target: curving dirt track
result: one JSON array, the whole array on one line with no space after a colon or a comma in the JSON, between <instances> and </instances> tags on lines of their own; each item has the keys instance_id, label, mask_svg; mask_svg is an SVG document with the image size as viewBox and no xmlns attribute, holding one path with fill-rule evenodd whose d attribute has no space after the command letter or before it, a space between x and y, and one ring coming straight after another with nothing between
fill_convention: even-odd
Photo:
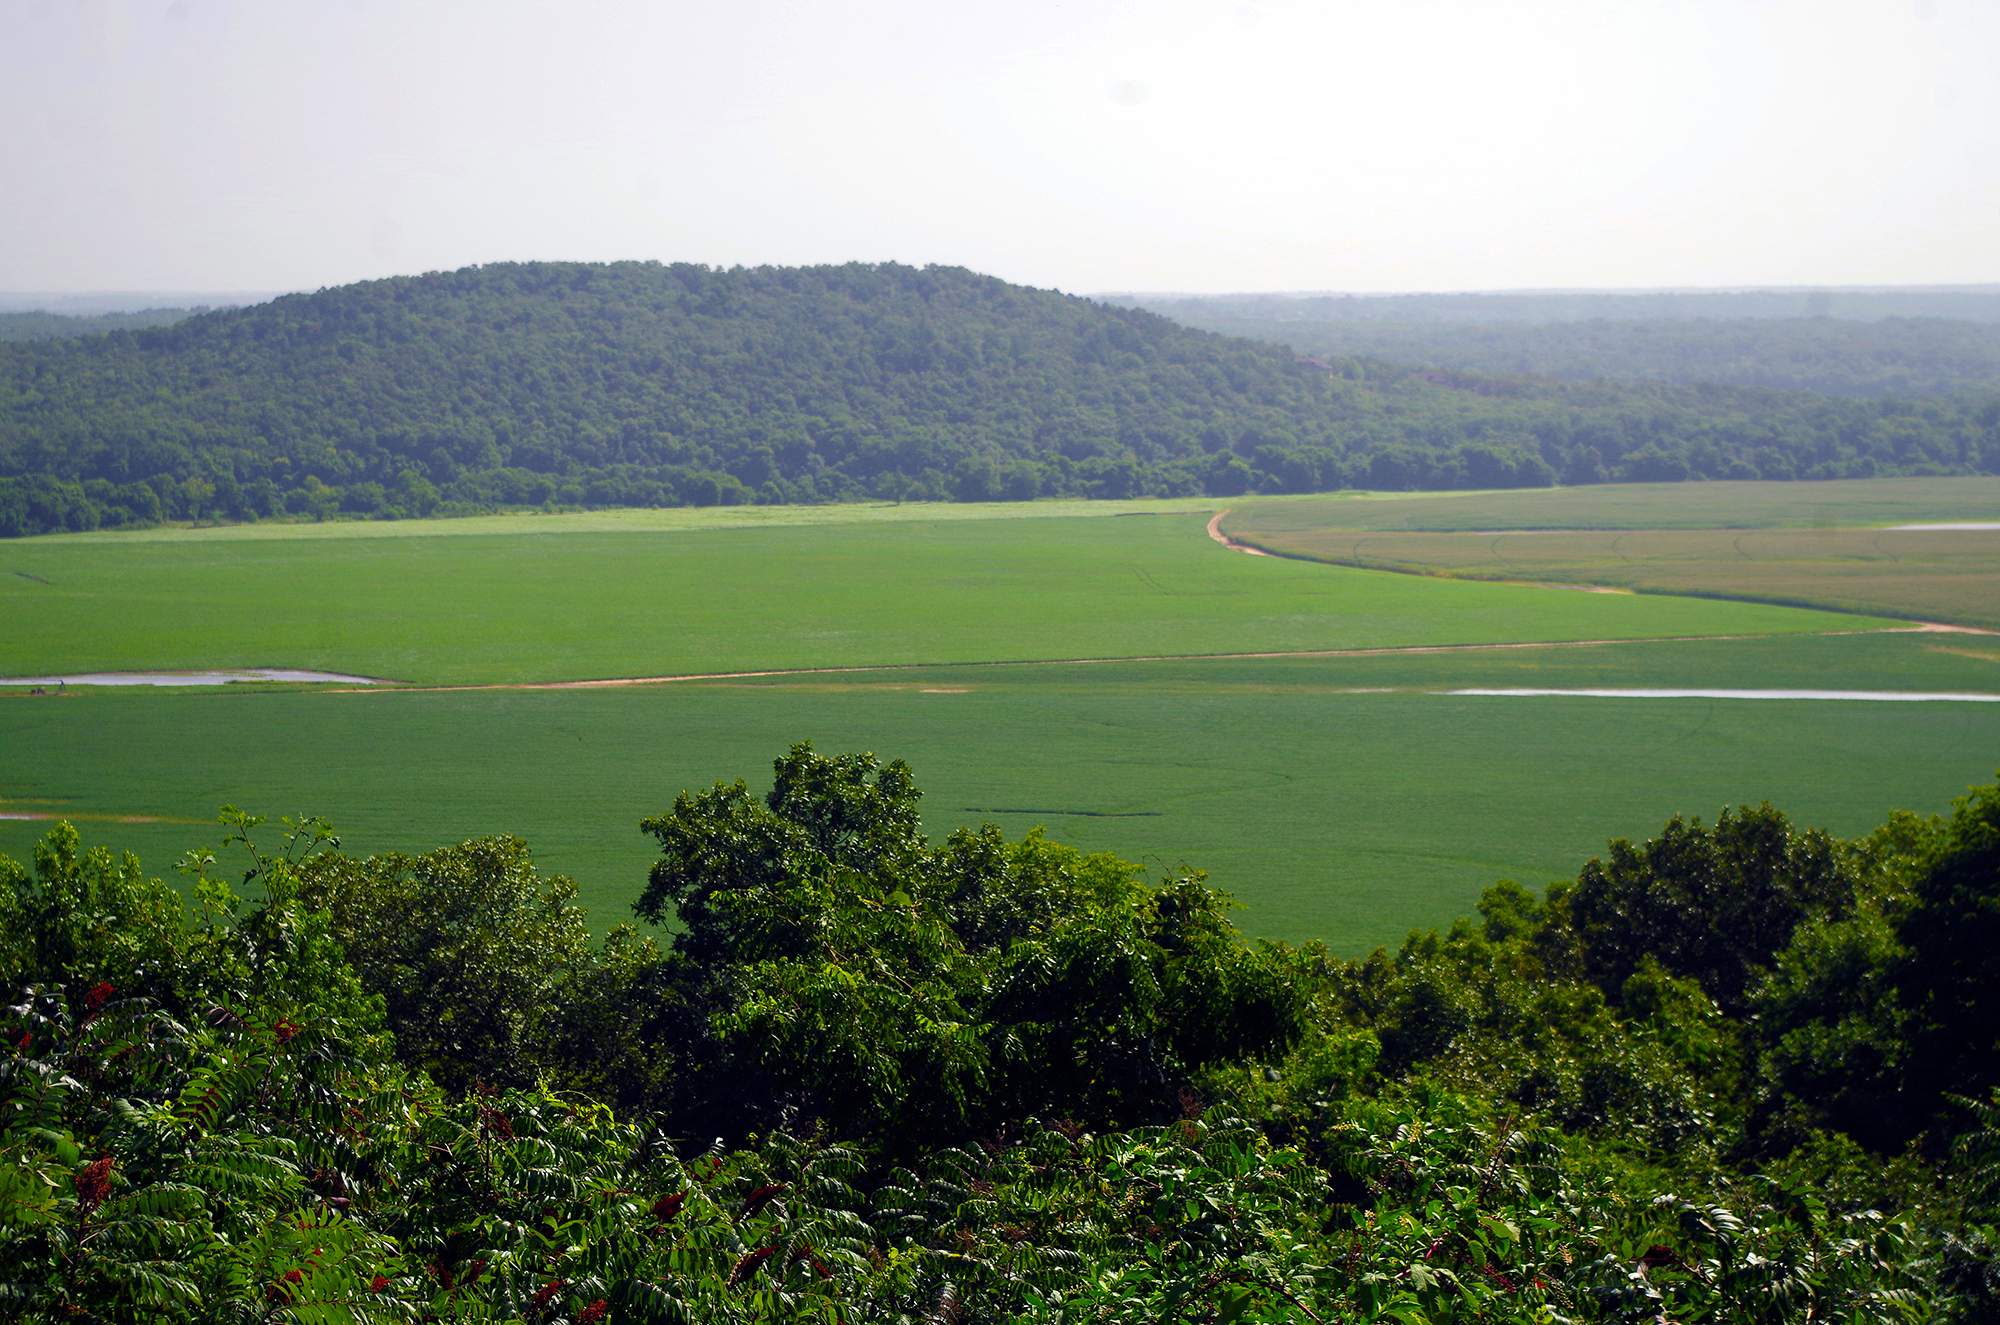
<instances>
[{"instance_id":1,"label":"curving dirt track","mask_svg":"<svg viewBox=\"0 0 2000 1325\"><path fill-rule=\"evenodd\" d=\"M1235 541L1220 530L1220 522L1228 512L1226 508L1214 515L1206 526L1208 537L1226 548L1258 556L1269 556L1273 555L1265 550Z\"/></svg>"}]
</instances>

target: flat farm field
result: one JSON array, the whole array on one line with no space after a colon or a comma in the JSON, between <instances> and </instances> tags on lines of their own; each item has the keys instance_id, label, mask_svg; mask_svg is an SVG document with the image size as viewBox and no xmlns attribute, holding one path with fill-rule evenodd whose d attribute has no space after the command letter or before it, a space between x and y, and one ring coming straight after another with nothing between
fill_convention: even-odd
<instances>
[{"instance_id":1,"label":"flat farm field","mask_svg":"<svg viewBox=\"0 0 2000 1325\"><path fill-rule=\"evenodd\" d=\"M962 507L946 520L918 510L849 524L679 527L587 517L488 522L493 532L462 532L453 521L172 531L169 537L47 536L0 545L1 676L154 669L297 668L431 685L509 684L793 669L1278 652L1538 641L1775 634L1869 628L1868 621L1777 607L1413 577L1238 554L1205 537L1203 514L1180 511L1106 518L964 518Z\"/></svg>"},{"instance_id":2,"label":"flat farm field","mask_svg":"<svg viewBox=\"0 0 2000 1325\"><path fill-rule=\"evenodd\" d=\"M2000 629L2000 530L1786 529L1524 531L1492 533L1237 533L1234 538L1275 553L1333 564L1467 578L1617 587L1641 592L1702 596L1823 608Z\"/></svg>"},{"instance_id":3,"label":"flat farm field","mask_svg":"<svg viewBox=\"0 0 2000 1325\"><path fill-rule=\"evenodd\" d=\"M1598 593L1246 556L1207 537L1207 510L1165 502L1014 507L626 513L394 524L268 526L37 538L0 544L0 675L283 667L391 678L403 686L328 689L263 685L0 694L0 851L24 859L52 815L76 819L91 841L138 850L155 872L214 837L217 808L332 818L352 851L418 850L494 831L526 837L551 871L573 874L597 925L624 919L652 856L636 822L718 778L764 783L773 757L795 741L907 759L918 772L932 834L987 821L1170 868L1186 862L1240 897L1246 931L1359 953L1462 914L1495 878L1566 878L1611 835L1651 835L1668 816L1769 799L1805 823L1858 834L1898 807L1934 810L1992 771L2000 703L1474 695L1471 689L1814 689L2000 693L2000 645L1979 635L1914 633L1868 616L1660 594ZM1262 501L1315 537L1318 508L1417 511L1417 498ZM1566 500L1564 494L1472 494L1431 503ZM1779 511L1794 492L1742 494L1737 507ZM577 689L566 682L663 677L706 678ZM1682 494L1610 496L1663 509Z\"/></svg>"},{"instance_id":4,"label":"flat farm field","mask_svg":"<svg viewBox=\"0 0 2000 1325\"><path fill-rule=\"evenodd\" d=\"M219 835L207 822L224 802L265 814L326 814L356 852L425 848L492 831L527 837L548 870L576 876L597 925L625 919L653 854L636 821L666 808L678 791L740 776L762 790L773 757L794 741L907 759L924 787L926 827L934 836L985 820L1167 868L1185 861L1240 898L1247 933L1323 941L1350 957L1468 912L1480 889L1503 876L1535 885L1569 876L1612 835L1648 837L1674 812L1712 817L1723 804L1771 800L1801 823L1859 834L1899 807L1933 812L1992 771L2000 744L2000 703L1452 695L1457 688L1795 688L2000 693L2000 644L1974 635L1876 634L1459 650L1372 656L993 666L598 689L311 691L254 686L0 698L0 813L74 818L90 842L135 849L154 873ZM0 820L0 852L25 860L46 819Z\"/></svg>"},{"instance_id":5,"label":"flat farm field","mask_svg":"<svg viewBox=\"0 0 2000 1325\"><path fill-rule=\"evenodd\" d=\"M1795 482L1707 482L1599 485L1565 488L1450 493L1358 494L1272 499L1253 498L1234 503L1223 527L1228 531L1306 532L1322 530L1459 532L1530 529L1736 529L1790 527L1878 527L1898 524L2000 522L2000 476Z\"/></svg>"},{"instance_id":6,"label":"flat farm field","mask_svg":"<svg viewBox=\"0 0 2000 1325\"><path fill-rule=\"evenodd\" d=\"M1228 513L1221 526L1232 539L1281 556L1454 578L1566 584L1802 606L2000 629L2000 529L1904 529L1867 523L1886 516L1904 524L2000 522L2000 478L1800 484L1678 484L1406 499L1334 498L1249 503Z\"/></svg>"}]
</instances>

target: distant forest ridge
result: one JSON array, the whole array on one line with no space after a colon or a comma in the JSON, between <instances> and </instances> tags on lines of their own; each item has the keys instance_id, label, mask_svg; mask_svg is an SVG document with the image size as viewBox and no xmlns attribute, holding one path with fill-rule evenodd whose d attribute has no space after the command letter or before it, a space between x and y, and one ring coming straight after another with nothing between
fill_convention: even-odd
<instances>
[{"instance_id":1,"label":"distant forest ridge","mask_svg":"<svg viewBox=\"0 0 2000 1325\"><path fill-rule=\"evenodd\" d=\"M737 269L635 262L498 264L355 284L107 335L0 344L0 535L170 520L466 514L519 505L597 506L1214 495L1342 489L1415 490L1719 478L1824 478L2000 472L2000 396L1869 400L1709 385L1588 383L1403 366L1364 356L1318 355L1182 326L1159 314L1011 284L957 268L878 265Z\"/></svg>"},{"instance_id":2,"label":"distant forest ridge","mask_svg":"<svg viewBox=\"0 0 2000 1325\"><path fill-rule=\"evenodd\" d=\"M1752 290L1479 292L1382 294L1294 293L1198 295L1170 293L1106 293L1095 297L1117 306L1142 308L1181 320L1238 319L1265 321L1376 321L1400 323L1535 323L1602 320L1636 321L1831 318L1866 321L1894 318L1933 318L2000 323L2000 284L1962 287L1806 288Z\"/></svg>"},{"instance_id":3,"label":"distant forest ridge","mask_svg":"<svg viewBox=\"0 0 2000 1325\"><path fill-rule=\"evenodd\" d=\"M81 337L125 330L136 330L168 326L192 316L212 311L207 305L188 308L158 308L77 315L40 311L0 312L0 341L35 341Z\"/></svg>"},{"instance_id":4,"label":"distant forest ridge","mask_svg":"<svg viewBox=\"0 0 2000 1325\"><path fill-rule=\"evenodd\" d=\"M34 292L0 291L0 313L39 312L81 317L152 310L186 311L197 308L232 308L262 303L289 291L273 290L154 290L148 291Z\"/></svg>"},{"instance_id":5,"label":"distant forest ridge","mask_svg":"<svg viewBox=\"0 0 2000 1325\"><path fill-rule=\"evenodd\" d=\"M1503 322L1288 321L1183 315L1176 319L1199 329L1286 344L1301 354L1318 357L1371 357L1420 368L1542 376L1577 382L1702 383L1869 398L2000 391L2000 322L1898 317L1869 322L1826 317L1783 319Z\"/></svg>"}]
</instances>

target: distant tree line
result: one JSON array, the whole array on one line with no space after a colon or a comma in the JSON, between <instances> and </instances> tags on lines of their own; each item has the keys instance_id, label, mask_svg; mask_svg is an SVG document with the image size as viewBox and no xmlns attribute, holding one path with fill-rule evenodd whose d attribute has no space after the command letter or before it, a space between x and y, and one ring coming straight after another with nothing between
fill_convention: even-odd
<instances>
[{"instance_id":1,"label":"distant tree line","mask_svg":"<svg viewBox=\"0 0 2000 1325\"><path fill-rule=\"evenodd\" d=\"M1607 321L1630 322L1704 321L1731 324L1747 320L1834 319L1863 322L1891 319L1924 319L2000 323L2000 286L1642 291L1446 292L1391 294L1287 293L1208 295L1128 293L1099 295L1105 303L1148 309L1187 323L1215 319L1297 322L1353 322L1391 324L1542 324Z\"/></svg>"},{"instance_id":2,"label":"distant tree line","mask_svg":"<svg viewBox=\"0 0 2000 1325\"><path fill-rule=\"evenodd\" d=\"M1180 315L1185 324L1216 333L1282 343L1302 354L1325 357L1360 356L1420 367L1503 374L1536 375L1577 382L1704 383L1871 398L1976 392L2000 394L2000 323L1903 318L1869 322L1828 318L1654 321L1600 320L1526 324L1496 321L1479 323L1273 320L1205 316L1196 310Z\"/></svg>"},{"instance_id":3,"label":"distant tree line","mask_svg":"<svg viewBox=\"0 0 2000 1325\"><path fill-rule=\"evenodd\" d=\"M683 795L644 827L662 849L634 909L673 933L590 935L567 880L538 876L525 843L490 837L413 856L347 857L315 822L270 843L254 819L230 814L240 885L209 851L189 856L190 897L57 825L28 868L0 863L0 1274L12 1319L119 1320L907 1321L1479 1321L1982 1322L2000 1313L2000 787L1976 788L1947 819L1901 815L1857 842L1798 829L1768 805L1668 823L1651 842L1619 842L1541 895L1504 880L1481 896L1478 916L1353 963L1311 945L1246 944L1198 873L1144 882L1137 866L988 827L928 841L909 768L795 746L765 796L734 782Z\"/></svg>"},{"instance_id":4,"label":"distant tree line","mask_svg":"<svg viewBox=\"0 0 2000 1325\"><path fill-rule=\"evenodd\" d=\"M1518 486L1707 478L1824 478L2000 472L2000 399L1867 401L1714 386L1588 384L1403 367L1357 357L1302 361L1290 349L1183 328L1158 315L1010 285L958 269L872 266L736 269L630 264L505 264L360 284L190 318L160 329L0 346L0 535L178 520L445 516L520 506L648 506L884 500L982 500Z\"/></svg>"},{"instance_id":5,"label":"distant tree line","mask_svg":"<svg viewBox=\"0 0 2000 1325\"><path fill-rule=\"evenodd\" d=\"M54 340L165 326L211 310L207 305L190 308L156 308L133 311L77 315L38 311L0 312L0 342Z\"/></svg>"}]
</instances>

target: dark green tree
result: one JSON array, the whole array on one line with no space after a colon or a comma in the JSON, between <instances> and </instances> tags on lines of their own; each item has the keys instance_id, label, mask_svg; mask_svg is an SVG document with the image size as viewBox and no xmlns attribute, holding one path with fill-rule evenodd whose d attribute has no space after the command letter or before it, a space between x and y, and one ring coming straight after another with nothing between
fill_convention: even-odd
<instances>
[{"instance_id":1,"label":"dark green tree","mask_svg":"<svg viewBox=\"0 0 2000 1325\"><path fill-rule=\"evenodd\" d=\"M1712 829L1695 819L1673 818L1656 838L1638 847L1622 839L1610 843L1608 859L1588 861L1574 885L1552 889L1541 944L1552 969L1588 978L1614 1000L1648 955L1673 975L1696 980L1724 1010L1736 1014L1800 922L1810 916L1843 917L1854 902L1856 887L1851 868L1833 839L1821 831L1795 831L1782 813L1767 805L1723 811Z\"/></svg>"},{"instance_id":2,"label":"dark green tree","mask_svg":"<svg viewBox=\"0 0 2000 1325\"><path fill-rule=\"evenodd\" d=\"M1151 889L1136 883L1137 867L1049 843L1038 834L1009 844L993 829L958 832L935 848L921 835L918 792L908 766L867 755L819 756L803 743L776 761L773 789L760 801L740 782L680 796L668 813L643 824L663 848L636 909L645 920L679 922L665 966L684 1038L673 1044L680 1116L722 1130L825 1120L841 1133L865 1132L907 1145L915 1136L964 1135L1026 1112L1133 1121L1176 1116L1196 1073L1216 1063L1282 1054L1303 1029L1301 995L1277 974L1275 952L1244 949L1223 916L1223 900L1190 875Z\"/></svg>"},{"instance_id":3,"label":"dark green tree","mask_svg":"<svg viewBox=\"0 0 2000 1325\"><path fill-rule=\"evenodd\" d=\"M1918 1101L1933 1102L1946 1093L1981 1099L2000 1082L2000 787L1981 787L1959 801L1923 856L1911 903L1896 928L1904 954L1896 971L1896 992L1909 1020L1906 1087Z\"/></svg>"},{"instance_id":4,"label":"dark green tree","mask_svg":"<svg viewBox=\"0 0 2000 1325\"><path fill-rule=\"evenodd\" d=\"M400 1059L452 1090L465 1090L476 1078L503 1085L530 1085L545 1062L540 1049L546 1034L537 1022L562 1007L569 985L596 962L595 944L568 878L537 874L528 845L516 838L491 836L415 856L394 853L359 860L326 852L301 869L301 901L329 912L331 930L366 989L382 998Z\"/></svg>"}]
</instances>

